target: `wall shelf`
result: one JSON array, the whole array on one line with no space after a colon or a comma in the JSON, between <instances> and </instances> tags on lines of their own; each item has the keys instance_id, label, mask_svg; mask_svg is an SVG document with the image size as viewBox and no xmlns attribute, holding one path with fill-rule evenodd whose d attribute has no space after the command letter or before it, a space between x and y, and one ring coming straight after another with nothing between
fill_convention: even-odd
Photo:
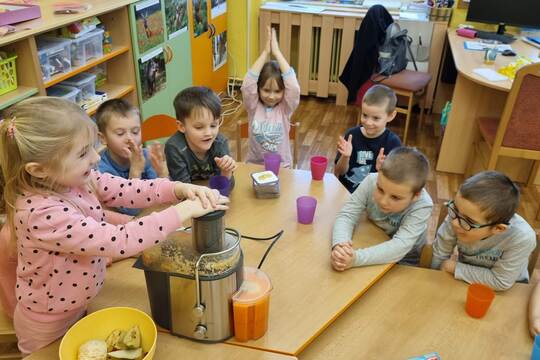
<instances>
[{"instance_id":1,"label":"wall shelf","mask_svg":"<svg viewBox=\"0 0 540 360\"><path fill-rule=\"evenodd\" d=\"M12 105L29 97L38 93L38 89L34 87L31 87L19 85L17 89L1 96L0 97L0 111Z\"/></svg>"},{"instance_id":2,"label":"wall shelf","mask_svg":"<svg viewBox=\"0 0 540 360\"><path fill-rule=\"evenodd\" d=\"M107 83L97 88L97 90L107 93L108 99L114 99L121 98L134 91L135 87L132 85L123 85ZM94 115L98 108L100 104L96 104L98 105L93 106L86 111L89 116Z\"/></svg>"},{"instance_id":3,"label":"wall shelf","mask_svg":"<svg viewBox=\"0 0 540 360\"><path fill-rule=\"evenodd\" d=\"M112 51L106 54L102 57L92 60L84 65L78 67L72 68L71 72L58 74L54 76L50 79L44 83L45 88L50 87L71 77L98 65L105 62L129 51L129 46L113 46Z\"/></svg>"}]
</instances>

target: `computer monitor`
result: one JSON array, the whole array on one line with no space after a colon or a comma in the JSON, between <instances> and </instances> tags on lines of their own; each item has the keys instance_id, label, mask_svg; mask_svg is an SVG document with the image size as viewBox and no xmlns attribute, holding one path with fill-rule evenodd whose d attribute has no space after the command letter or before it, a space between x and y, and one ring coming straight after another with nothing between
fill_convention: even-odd
<instances>
[{"instance_id":1,"label":"computer monitor","mask_svg":"<svg viewBox=\"0 0 540 360\"><path fill-rule=\"evenodd\" d=\"M472 21L488 23L499 24L497 34L504 34L505 29L503 25L511 25L525 27L540 28L540 0L470 0L467 15L467 20Z\"/></svg>"}]
</instances>

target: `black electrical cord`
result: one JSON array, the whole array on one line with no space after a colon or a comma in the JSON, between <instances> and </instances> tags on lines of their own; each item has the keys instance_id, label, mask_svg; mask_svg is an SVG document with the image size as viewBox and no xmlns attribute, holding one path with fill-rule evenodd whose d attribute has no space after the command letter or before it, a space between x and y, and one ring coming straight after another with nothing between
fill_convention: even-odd
<instances>
[{"instance_id":1,"label":"black electrical cord","mask_svg":"<svg viewBox=\"0 0 540 360\"><path fill-rule=\"evenodd\" d=\"M262 241L271 240L273 239L272 243L269 246L263 255L259 264L257 267L257 270L261 268L268 254L277 241L280 239L284 232L284 230L280 230L278 233L272 236L264 238L260 238L242 235L241 234L242 238L253 240Z\"/></svg>"}]
</instances>

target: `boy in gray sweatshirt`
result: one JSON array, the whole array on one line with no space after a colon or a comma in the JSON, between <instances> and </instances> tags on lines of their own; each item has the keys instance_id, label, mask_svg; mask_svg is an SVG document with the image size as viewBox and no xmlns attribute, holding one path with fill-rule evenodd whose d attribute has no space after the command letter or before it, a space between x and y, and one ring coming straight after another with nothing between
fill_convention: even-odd
<instances>
[{"instance_id":1,"label":"boy in gray sweatshirt","mask_svg":"<svg viewBox=\"0 0 540 360\"><path fill-rule=\"evenodd\" d=\"M406 147L399 147L392 150L386 157L378 173L371 173L363 180L337 215L333 230L331 261L333 268L338 271L342 271L354 266L362 266L397 262L414 265L418 264L421 250L424 244L428 220L431 215L433 204L431 199L424 187L429 171L429 163L424 154L414 148ZM351 241L354 229L360 217L365 211L369 219L393 238L380 244L366 248L354 250Z\"/></svg>"},{"instance_id":2,"label":"boy in gray sweatshirt","mask_svg":"<svg viewBox=\"0 0 540 360\"><path fill-rule=\"evenodd\" d=\"M498 291L507 290L517 281L528 281L527 267L529 256L536 246L536 235L530 225L520 216L515 213L519 203L519 190L509 178L503 174L495 171L483 171L469 178L461 185L454 200L447 202L448 216L439 228L433 246L433 255L431 267L448 272L458 279L471 283L482 283ZM456 244L458 252L457 260L450 257Z\"/></svg>"}]
</instances>

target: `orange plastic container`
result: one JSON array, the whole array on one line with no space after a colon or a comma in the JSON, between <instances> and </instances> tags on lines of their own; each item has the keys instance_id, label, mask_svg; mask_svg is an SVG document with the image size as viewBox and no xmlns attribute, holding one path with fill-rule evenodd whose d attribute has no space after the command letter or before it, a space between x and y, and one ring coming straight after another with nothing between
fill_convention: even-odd
<instances>
[{"instance_id":1,"label":"orange plastic container","mask_svg":"<svg viewBox=\"0 0 540 360\"><path fill-rule=\"evenodd\" d=\"M465 307L466 312L472 317L477 318L481 318L485 315L491 304L495 296L494 290L482 284L474 283L469 285Z\"/></svg>"},{"instance_id":2,"label":"orange plastic container","mask_svg":"<svg viewBox=\"0 0 540 360\"><path fill-rule=\"evenodd\" d=\"M233 304L234 328L236 340L243 342L252 339L257 339L261 337L266 333L268 326L269 304L270 293L272 286L270 279L267 274L258 269L250 267L244 267L244 280L240 289L232 296Z\"/></svg>"}]
</instances>

